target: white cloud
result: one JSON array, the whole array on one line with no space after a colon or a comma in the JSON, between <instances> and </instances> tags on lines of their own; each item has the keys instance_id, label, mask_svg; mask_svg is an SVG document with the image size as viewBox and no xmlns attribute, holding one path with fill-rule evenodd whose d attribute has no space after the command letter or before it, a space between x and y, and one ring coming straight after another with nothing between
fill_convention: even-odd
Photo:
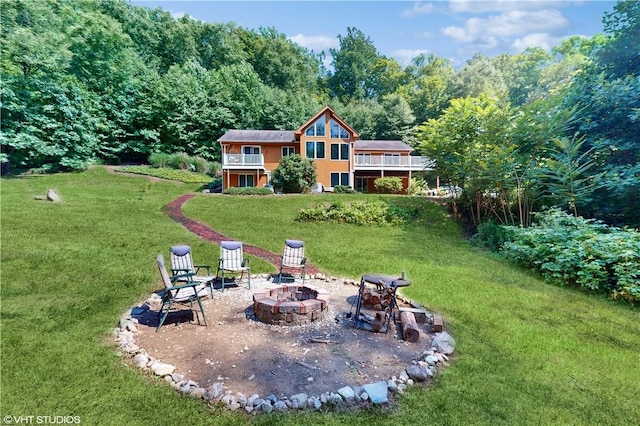
<instances>
[{"instance_id":1,"label":"white cloud","mask_svg":"<svg viewBox=\"0 0 640 426\"><path fill-rule=\"evenodd\" d=\"M563 5L570 3L581 3L581 0L570 1L566 0L562 1L554 0L537 1L509 0L451 0L449 3L449 9L456 13L472 13L501 12L519 10L533 10L546 9Z\"/></svg>"},{"instance_id":2,"label":"white cloud","mask_svg":"<svg viewBox=\"0 0 640 426\"><path fill-rule=\"evenodd\" d=\"M309 36L302 34L297 34L289 37L290 40L317 53L324 51L328 54L328 50L331 48L335 48L339 47L339 43L337 37L322 36L324 35L314 36Z\"/></svg>"},{"instance_id":3,"label":"white cloud","mask_svg":"<svg viewBox=\"0 0 640 426\"><path fill-rule=\"evenodd\" d=\"M521 50L519 46L529 46L535 39L544 42L544 47L555 39L559 41L559 36L572 24L557 10L550 10L528 11L515 10L483 18L472 17L468 19L463 27L457 26L450 26L443 29L442 33L456 41L470 45L475 48L495 48L499 46L505 47L510 50L514 48Z\"/></svg>"},{"instance_id":4,"label":"white cloud","mask_svg":"<svg viewBox=\"0 0 640 426\"><path fill-rule=\"evenodd\" d=\"M410 64L412 59L416 57L421 54L427 54L429 50L423 49L399 49L392 52L392 55L401 65L406 66Z\"/></svg>"},{"instance_id":5,"label":"white cloud","mask_svg":"<svg viewBox=\"0 0 640 426\"><path fill-rule=\"evenodd\" d=\"M176 12L172 11L170 11L171 16L175 19L177 20L187 15L187 13L183 11Z\"/></svg>"},{"instance_id":6,"label":"white cloud","mask_svg":"<svg viewBox=\"0 0 640 426\"><path fill-rule=\"evenodd\" d=\"M516 51L521 52L530 47L540 47L548 51L550 51L552 47L556 46L560 44L564 37L555 37L548 34L542 33L533 33L517 39L513 41L512 46Z\"/></svg>"},{"instance_id":7,"label":"white cloud","mask_svg":"<svg viewBox=\"0 0 640 426\"><path fill-rule=\"evenodd\" d=\"M402 12L402 16L408 17L412 17L418 15L427 14L431 12L434 8L433 3L424 3L420 1L416 1L411 9L406 9Z\"/></svg>"}]
</instances>

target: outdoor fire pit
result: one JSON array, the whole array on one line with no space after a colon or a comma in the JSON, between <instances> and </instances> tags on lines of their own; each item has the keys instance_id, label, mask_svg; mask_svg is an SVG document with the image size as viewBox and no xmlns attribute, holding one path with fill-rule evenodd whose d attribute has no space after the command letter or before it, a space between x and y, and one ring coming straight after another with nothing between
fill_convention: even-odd
<instances>
[{"instance_id":1,"label":"outdoor fire pit","mask_svg":"<svg viewBox=\"0 0 640 426\"><path fill-rule=\"evenodd\" d=\"M323 319L328 307L330 296L328 292L322 289L317 289L313 287L290 284L267 289L262 292L253 294L253 308L255 316L260 320L266 323L280 325L305 325L315 321Z\"/></svg>"}]
</instances>

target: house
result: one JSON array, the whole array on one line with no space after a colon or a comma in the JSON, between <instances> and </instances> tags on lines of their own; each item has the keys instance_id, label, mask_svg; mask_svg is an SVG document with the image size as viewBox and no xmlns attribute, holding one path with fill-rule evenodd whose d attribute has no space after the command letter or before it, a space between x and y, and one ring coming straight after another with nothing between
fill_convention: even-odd
<instances>
[{"instance_id":1,"label":"house","mask_svg":"<svg viewBox=\"0 0 640 426\"><path fill-rule=\"evenodd\" d=\"M317 181L328 191L339 185L349 186L360 192L375 192L374 181L380 177L401 177L405 191L412 179L412 173L424 170L432 164L426 157L410 156L413 148L401 141L369 140L359 140L359 134L340 118L330 107L326 106L296 130L291 131L279 130L230 130L218 139L221 146L222 158L223 190L232 187L261 187L270 182L272 171L277 168L282 157L294 154L313 160L316 165Z\"/></svg>"}]
</instances>

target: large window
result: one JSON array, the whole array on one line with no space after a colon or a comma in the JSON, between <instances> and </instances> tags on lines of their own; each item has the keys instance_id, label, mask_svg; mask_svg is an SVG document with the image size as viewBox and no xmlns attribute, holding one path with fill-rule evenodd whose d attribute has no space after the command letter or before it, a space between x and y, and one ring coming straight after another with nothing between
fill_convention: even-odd
<instances>
[{"instance_id":1,"label":"large window","mask_svg":"<svg viewBox=\"0 0 640 426\"><path fill-rule=\"evenodd\" d=\"M255 186L254 179L254 175L250 174L245 174L247 175L239 175L239 187L253 187Z\"/></svg>"},{"instance_id":2,"label":"large window","mask_svg":"<svg viewBox=\"0 0 640 426\"><path fill-rule=\"evenodd\" d=\"M349 138L349 133L333 119L331 119L330 122L330 137L333 139L345 139Z\"/></svg>"},{"instance_id":3,"label":"large window","mask_svg":"<svg viewBox=\"0 0 640 426\"><path fill-rule=\"evenodd\" d=\"M283 146L282 149L282 157L290 156L295 154L295 147L293 146Z\"/></svg>"},{"instance_id":4,"label":"large window","mask_svg":"<svg viewBox=\"0 0 640 426\"><path fill-rule=\"evenodd\" d=\"M317 141L306 141L306 157L310 159L321 159L325 158L325 142Z\"/></svg>"},{"instance_id":5,"label":"large window","mask_svg":"<svg viewBox=\"0 0 640 426\"><path fill-rule=\"evenodd\" d=\"M331 160L349 160L349 156L350 148L349 144L337 144L331 143Z\"/></svg>"},{"instance_id":6,"label":"large window","mask_svg":"<svg viewBox=\"0 0 640 426\"><path fill-rule=\"evenodd\" d=\"M305 133L308 136L325 136L325 119L324 115L321 117L312 124L307 129Z\"/></svg>"},{"instance_id":7,"label":"large window","mask_svg":"<svg viewBox=\"0 0 640 426\"><path fill-rule=\"evenodd\" d=\"M349 173L343 173L333 172L330 174L331 186L334 187L339 185L348 186L349 186Z\"/></svg>"}]
</instances>

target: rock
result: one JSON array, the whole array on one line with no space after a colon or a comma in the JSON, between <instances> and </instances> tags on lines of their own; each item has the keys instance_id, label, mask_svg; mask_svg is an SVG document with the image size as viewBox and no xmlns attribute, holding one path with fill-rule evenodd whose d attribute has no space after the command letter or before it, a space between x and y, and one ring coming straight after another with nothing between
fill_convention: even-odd
<instances>
[{"instance_id":1,"label":"rock","mask_svg":"<svg viewBox=\"0 0 640 426\"><path fill-rule=\"evenodd\" d=\"M52 189L49 189L47 192L46 196L48 201L56 202L60 202L62 201L60 197L57 193L57 192Z\"/></svg>"},{"instance_id":2,"label":"rock","mask_svg":"<svg viewBox=\"0 0 640 426\"><path fill-rule=\"evenodd\" d=\"M222 383L216 382L210 386L205 395L205 399L216 401L220 400L223 396L224 390Z\"/></svg>"},{"instance_id":3,"label":"rock","mask_svg":"<svg viewBox=\"0 0 640 426\"><path fill-rule=\"evenodd\" d=\"M368 394L365 392L363 392L360 396L362 400L363 401L367 401L369 398Z\"/></svg>"},{"instance_id":4,"label":"rock","mask_svg":"<svg viewBox=\"0 0 640 426\"><path fill-rule=\"evenodd\" d=\"M270 401L268 400L266 400L259 406L262 411L266 413L271 413L273 410L273 406L272 406Z\"/></svg>"},{"instance_id":5,"label":"rock","mask_svg":"<svg viewBox=\"0 0 640 426\"><path fill-rule=\"evenodd\" d=\"M386 381L381 381L371 384L365 384L363 387L370 401L375 404L385 404L389 402L388 397L388 387Z\"/></svg>"},{"instance_id":6,"label":"rock","mask_svg":"<svg viewBox=\"0 0 640 426\"><path fill-rule=\"evenodd\" d=\"M308 395L304 393L298 393L300 394L292 395L290 398L291 403L293 408L303 408L307 405Z\"/></svg>"},{"instance_id":7,"label":"rock","mask_svg":"<svg viewBox=\"0 0 640 426\"><path fill-rule=\"evenodd\" d=\"M197 387L197 388L192 389L188 396L199 399L203 399L205 397L206 391L204 388Z\"/></svg>"},{"instance_id":8,"label":"rock","mask_svg":"<svg viewBox=\"0 0 640 426\"><path fill-rule=\"evenodd\" d=\"M395 392L397 389L397 385L395 381L393 380L389 380L388 379L387 384L388 391L393 392Z\"/></svg>"},{"instance_id":9,"label":"rock","mask_svg":"<svg viewBox=\"0 0 640 426\"><path fill-rule=\"evenodd\" d=\"M350 401L354 399L355 398L355 394L353 389L349 386L345 386L337 391L340 396L346 401Z\"/></svg>"},{"instance_id":10,"label":"rock","mask_svg":"<svg viewBox=\"0 0 640 426\"><path fill-rule=\"evenodd\" d=\"M260 399L258 394L252 394L247 400L247 405L255 406L262 402Z\"/></svg>"},{"instance_id":11,"label":"rock","mask_svg":"<svg viewBox=\"0 0 640 426\"><path fill-rule=\"evenodd\" d=\"M407 371L404 371L399 375L398 380L402 383L406 382L409 378L409 377L406 372Z\"/></svg>"},{"instance_id":12,"label":"rock","mask_svg":"<svg viewBox=\"0 0 640 426\"><path fill-rule=\"evenodd\" d=\"M288 408L285 402L281 401L275 401L277 402L273 405L273 409L274 409L279 412L283 412L288 410Z\"/></svg>"},{"instance_id":13,"label":"rock","mask_svg":"<svg viewBox=\"0 0 640 426\"><path fill-rule=\"evenodd\" d=\"M267 397L267 400L269 400L271 404L275 404L276 401L277 403L277 399L275 395L272 394Z\"/></svg>"},{"instance_id":14,"label":"rock","mask_svg":"<svg viewBox=\"0 0 640 426\"><path fill-rule=\"evenodd\" d=\"M411 365L406 368L407 375L408 373L409 378L419 382L425 382L428 376L427 368L419 365Z\"/></svg>"},{"instance_id":15,"label":"rock","mask_svg":"<svg viewBox=\"0 0 640 426\"><path fill-rule=\"evenodd\" d=\"M328 403L336 404L341 404L343 401L342 397L339 394L332 392L329 394Z\"/></svg>"},{"instance_id":16,"label":"rock","mask_svg":"<svg viewBox=\"0 0 640 426\"><path fill-rule=\"evenodd\" d=\"M133 361L139 368L145 368L147 364L148 360L148 358L145 354L139 353L134 356Z\"/></svg>"},{"instance_id":17,"label":"rock","mask_svg":"<svg viewBox=\"0 0 640 426\"><path fill-rule=\"evenodd\" d=\"M171 374L175 371L175 366L168 364L157 362L151 366L151 368L155 375L161 376L165 376Z\"/></svg>"},{"instance_id":18,"label":"rock","mask_svg":"<svg viewBox=\"0 0 640 426\"><path fill-rule=\"evenodd\" d=\"M426 362L430 365L434 365L438 362L438 358L437 357L433 355L429 355L424 358L425 362Z\"/></svg>"},{"instance_id":19,"label":"rock","mask_svg":"<svg viewBox=\"0 0 640 426\"><path fill-rule=\"evenodd\" d=\"M321 401L318 398L314 397L310 397L307 402L307 406L316 410L318 410L320 409L322 405Z\"/></svg>"},{"instance_id":20,"label":"rock","mask_svg":"<svg viewBox=\"0 0 640 426\"><path fill-rule=\"evenodd\" d=\"M441 333L436 333L431 343L431 346L440 352L446 355L452 354L455 350L455 339L446 332L439 332Z\"/></svg>"}]
</instances>

